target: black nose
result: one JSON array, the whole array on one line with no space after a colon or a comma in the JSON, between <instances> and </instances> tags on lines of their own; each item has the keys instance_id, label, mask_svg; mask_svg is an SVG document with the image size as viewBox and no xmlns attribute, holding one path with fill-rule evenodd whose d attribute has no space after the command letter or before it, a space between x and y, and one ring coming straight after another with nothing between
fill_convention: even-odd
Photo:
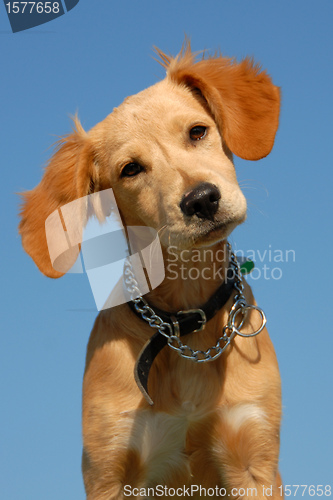
<instances>
[{"instance_id":1,"label":"black nose","mask_svg":"<svg viewBox=\"0 0 333 500\"><path fill-rule=\"evenodd\" d=\"M217 212L219 203L221 196L219 189L213 184L205 182L200 184L196 187L184 195L181 201L180 206L183 213L188 216L192 216L195 215L200 218L212 219L215 213Z\"/></svg>"}]
</instances>

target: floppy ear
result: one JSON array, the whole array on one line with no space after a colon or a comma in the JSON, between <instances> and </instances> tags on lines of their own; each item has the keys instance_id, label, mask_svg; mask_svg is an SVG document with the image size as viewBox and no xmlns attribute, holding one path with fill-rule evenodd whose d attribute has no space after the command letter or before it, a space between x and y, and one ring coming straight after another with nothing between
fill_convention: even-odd
<instances>
[{"instance_id":1,"label":"floppy ear","mask_svg":"<svg viewBox=\"0 0 333 500\"><path fill-rule=\"evenodd\" d=\"M89 138L77 119L75 119L75 128L72 133L59 141L58 148L45 170L44 175L40 183L35 189L22 193L23 201L19 231L21 235L24 249L33 259L43 274L55 278L62 276L65 273L57 271L52 267L46 239L45 222L49 215L64 205L88 194L94 175L93 153ZM79 249L77 246L67 253L67 265L68 269L73 265L77 257ZM66 230L63 220L63 230Z\"/></svg>"},{"instance_id":2,"label":"floppy ear","mask_svg":"<svg viewBox=\"0 0 333 500\"><path fill-rule=\"evenodd\" d=\"M278 126L280 102L280 92L278 87L274 86L270 78L265 71L261 71L259 66L254 64L252 60L246 59L239 63L225 57L212 57L195 62L195 58L191 51L189 41L175 59L168 56L156 49L162 60L162 65L167 68L167 74L169 78L179 84L185 85L193 89L198 89L206 101L224 139L228 147L235 155L248 160L257 160L268 155L273 147L275 136Z\"/></svg>"}]
</instances>

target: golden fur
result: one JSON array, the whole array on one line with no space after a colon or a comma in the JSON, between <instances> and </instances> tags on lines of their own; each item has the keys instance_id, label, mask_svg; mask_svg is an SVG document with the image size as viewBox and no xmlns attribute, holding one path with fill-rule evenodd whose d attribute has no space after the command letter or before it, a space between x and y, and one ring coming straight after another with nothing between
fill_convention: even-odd
<instances>
[{"instance_id":1,"label":"golden fur","mask_svg":"<svg viewBox=\"0 0 333 500\"><path fill-rule=\"evenodd\" d=\"M195 267L202 278L172 279L167 267L165 281L146 297L150 304L169 311L197 307L207 301L221 281L212 272L216 251L225 252L226 238L246 218L246 201L238 185L231 154L255 161L270 153L278 125L280 94L268 75L247 59L239 63L216 55L196 62L188 43L175 59L158 51L167 72L166 79L128 99L86 134L76 118L74 131L62 141L46 169L41 183L33 190L25 194L20 230L24 247L44 274L55 278L62 274L53 269L47 249L44 224L49 214L64 204L91 193L112 187L125 225L144 225L158 229L165 259L170 245L186 251L187 261L175 264ZM158 356L151 370L149 390L155 404L151 408L141 395L133 376L134 364L143 345L152 334L152 329L130 311L127 303L101 312L97 317L88 345L83 388L83 473L88 500L124 499L124 487L151 488L161 484L172 488L198 485L208 488L223 487L230 493L233 488L257 488L257 498L265 498L263 487L272 487L272 499L279 496L280 477L278 472L279 432L281 413L280 379L275 353L266 329L254 338L236 337L227 351L214 362L199 365L183 359L166 346ZM209 182L218 187L222 195L214 221L186 219L178 206L186 191L203 182ZM232 303L231 299L209 322L203 332L186 336L184 342L202 351L215 344L226 322ZM122 177L121 170L132 161L144 166L144 171L133 177ZM196 125L207 126L207 136L195 143L189 139L189 130ZM245 320L244 332L258 327L258 314L252 311ZM245 284L245 294L248 304L255 304L250 288ZM207 268L204 251L208 248L212 250L213 260ZM191 260L194 250L202 257L201 262ZM242 499L250 495L240 490Z\"/></svg>"}]
</instances>

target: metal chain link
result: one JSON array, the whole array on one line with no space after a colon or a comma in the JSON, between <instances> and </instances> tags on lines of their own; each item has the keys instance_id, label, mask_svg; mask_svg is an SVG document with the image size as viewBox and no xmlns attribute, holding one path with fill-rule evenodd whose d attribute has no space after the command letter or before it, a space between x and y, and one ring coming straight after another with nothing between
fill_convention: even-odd
<instances>
[{"instance_id":1,"label":"metal chain link","mask_svg":"<svg viewBox=\"0 0 333 500\"><path fill-rule=\"evenodd\" d=\"M239 335L243 337L252 337L257 335L262 331L266 324L266 316L262 309L257 306L247 304L244 294L244 288L239 264L230 244L227 241L227 247L230 258L230 265L232 266L235 278L234 287L236 291L233 304L230 310L227 323L222 330L222 336L218 338L216 344L204 351L200 350L194 350L187 345L182 343L179 336L173 334L172 328L170 324L163 321L155 312L141 294L129 259L126 259L124 271L126 288L128 292L136 310L141 316L152 328L156 328L160 334L167 338L168 345L182 357L198 363L216 360L228 347L235 335ZM254 310L258 311L261 317L261 326L256 330L249 333L243 333L240 331L246 318L247 314L250 310ZM235 325L239 321L238 327Z\"/></svg>"}]
</instances>

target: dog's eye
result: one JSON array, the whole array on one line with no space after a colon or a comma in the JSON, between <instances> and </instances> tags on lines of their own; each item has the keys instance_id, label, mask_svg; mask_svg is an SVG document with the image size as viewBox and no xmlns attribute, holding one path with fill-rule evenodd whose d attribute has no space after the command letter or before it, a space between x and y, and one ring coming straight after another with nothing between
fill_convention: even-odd
<instances>
[{"instance_id":1,"label":"dog's eye","mask_svg":"<svg viewBox=\"0 0 333 500\"><path fill-rule=\"evenodd\" d=\"M135 176L140 173L143 169L143 168L140 164L132 162L125 165L121 173L121 177L130 177Z\"/></svg>"},{"instance_id":2,"label":"dog's eye","mask_svg":"<svg viewBox=\"0 0 333 500\"><path fill-rule=\"evenodd\" d=\"M189 133L191 140L196 141L200 140L204 138L207 132L207 128L204 126L196 126L192 128L191 129Z\"/></svg>"}]
</instances>

